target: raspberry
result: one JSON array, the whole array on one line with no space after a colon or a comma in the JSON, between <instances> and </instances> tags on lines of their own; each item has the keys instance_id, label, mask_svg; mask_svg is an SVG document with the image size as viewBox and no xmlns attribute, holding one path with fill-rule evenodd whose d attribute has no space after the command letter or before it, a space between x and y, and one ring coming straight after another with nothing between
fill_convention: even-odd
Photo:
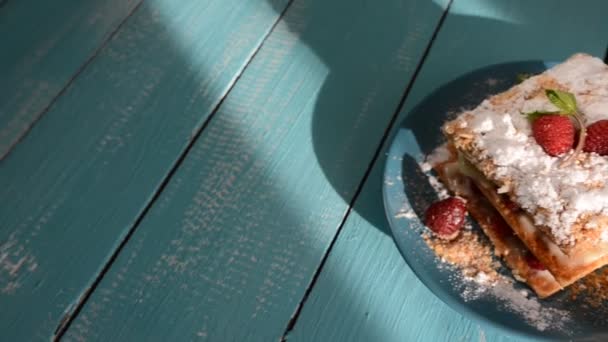
<instances>
[{"instance_id":1,"label":"raspberry","mask_svg":"<svg viewBox=\"0 0 608 342\"><path fill-rule=\"evenodd\" d=\"M533 135L538 144L543 148L546 153L552 156L558 156L572 149L575 142L575 137L576 131L574 126L569 117L557 115L544 115L534 120L532 125Z\"/></svg>"},{"instance_id":2,"label":"raspberry","mask_svg":"<svg viewBox=\"0 0 608 342\"><path fill-rule=\"evenodd\" d=\"M457 237L465 221L466 207L465 203L461 198L452 197L433 203L427 210L425 216L425 224L440 238L447 240L451 240Z\"/></svg>"},{"instance_id":3,"label":"raspberry","mask_svg":"<svg viewBox=\"0 0 608 342\"><path fill-rule=\"evenodd\" d=\"M608 120L601 120L592 124L587 127L587 135L583 149L583 151L588 152L594 152L598 154L603 156L608 155Z\"/></svg>"},{"instance_id":4,"label":"raspberry","mask_svg":"<svg viewBox=\"0 0 608 342\"><path fill-rule=\"evenodd\" d=\"M538 271L542 271L546 270L546 268L535 256L530 253L528 253L525 258L527 263L529 266L531 268Z\"/></svg>"}]
</instances>

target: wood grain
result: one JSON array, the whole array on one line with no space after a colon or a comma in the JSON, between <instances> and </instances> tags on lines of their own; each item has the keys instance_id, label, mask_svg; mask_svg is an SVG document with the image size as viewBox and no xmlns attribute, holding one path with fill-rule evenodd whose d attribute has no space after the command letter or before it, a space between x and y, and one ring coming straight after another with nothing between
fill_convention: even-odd
<instances>
[{"instance_id":1,"label":"wood grain","mask_svg":"<svg viewBox=\"0 0 608 342\"><path fill-rule=\"evenodd\" d=\"M48 340L73 312L75 307L121 241L134 224L198 129L224 96L279 17L278 13L287 3L282 0L273 2L232 0L179 1L158 0L145 2L26 136L0 164L0 219L0 329L3 340L20 341L41 339Z\"/></svg>"},{"instance_id":2,"label":"wood grain","mask_svg":"<svg viewBox=\"0 0 608 342\"><path fill-rule=\"evenodd\" d=\"M408 0L386 0L381 7L374 0L350 1L296 0L241 77L167 186L67 332L65 340L166 340L263 341L280 339L310 282L336 231L406 85L443 11L441 7L426 1Z\"/></svg>"},{"instance_id":3,"label":"wood grain","mask_svg":"<svg viewBox=\"0 0 608 342\"><path fill-rule=\"evenodd\" d=\"M0 2L0 41L3 47L0 56L0 131L0 161L9 152L11 148L23 136L79 71L142 0L78 1L71 0L45 1L19 0L15 1Z\"/></svg>"},{"instance_id":4,"label":"wood grain","mask_svg":"<svg viewBox=\"0 0 608 342\"><path fill-rule=\"evenodd\" d=\"M381 190L384 158L380 159L375 165L340 234L293 330L286 337L290 341L514 341L502 332L483 326L460 315L442 303L423 286L403 260L392 240L384 215ZM518 1L483 3L477 1L455 0L416 82L397 121L400 122L423 97L442 84L471 70L495 63L524 59L561 60L575 52L582 51L601 56L605 49L608 27L603 14L608 8L606 3L601 1L587 2L584 8L574 3L543 1ZM557 31L561 41L569 43L559 44L551 37ZM576 20L572 15L577 12Z\"/></svg>"}]
</instances>

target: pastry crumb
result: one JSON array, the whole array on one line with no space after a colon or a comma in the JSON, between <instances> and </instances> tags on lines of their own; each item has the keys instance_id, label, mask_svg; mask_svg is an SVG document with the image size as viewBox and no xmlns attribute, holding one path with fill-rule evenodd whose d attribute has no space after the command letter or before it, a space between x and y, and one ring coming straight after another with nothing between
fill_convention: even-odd
<instances>
[{"instance_id":1,"label":"pastry crumb","mask_svg":"<svg viewBox=\"0 0 608 342\"><path fill-rule=\"evenodd\" d=\"M424 234L424 240L440 259L461 269L465 277L474 278L483 273L484 283L494 283L500 278L497 270L499 266L498 262L493 259L492 255L491 246L486 242L481 240L479 236L475 231L469 230L463 230L456 239L448 241L437 238L430 234Z\"/></svg>"}]
</instances>

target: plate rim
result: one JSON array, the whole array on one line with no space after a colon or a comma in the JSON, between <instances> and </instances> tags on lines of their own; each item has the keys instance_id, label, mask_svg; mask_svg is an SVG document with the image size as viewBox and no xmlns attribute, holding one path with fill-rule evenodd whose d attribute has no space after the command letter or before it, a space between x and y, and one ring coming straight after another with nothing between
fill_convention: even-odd
<instances>
[{"instance_id":1,"label":"plate rim","mask_svg":"<svg viewBox=\"0 0 608 342\"><path fill-rule=\"evenodd\" d=\"M454 80L472 73L488 71L506 64L543 63L545 70L559 63L554 61L538 60L515 60L491 64L483 67L470 70L455 77L451 80L443 83L438 87L434 89L416 103L398 123L386 151L383 172L382 193L384 212L391 231L391 237L399 252L409 268L423 285L437 298L455 312L476 322L482 323L500 331L505 332L514 337L530 338L555 341L557 337L552 337L542 336L543 331L538 330L534 333L521 330L491 319L473 310L470 306L460 302L451 295L438 286L420 270L415 265L416 263L408 257L396 236L403 227L397 227L393 217L394 213L390 212L388 188L387 179L389 179L389 167L391 163L391 156L397 155L393 151L399 137L399 133L403 128L403 122L408 119L410 114L416 112L425 101L436 91L443 85L447 84ZM574 338L584 338L593 337L588 335L578 336L574 335L570 337L563 336L560 340L570 340ZM417 215L415 220L421 220ZM410 224L403 224L409 228Z\"/></svg>"}]
</instances>

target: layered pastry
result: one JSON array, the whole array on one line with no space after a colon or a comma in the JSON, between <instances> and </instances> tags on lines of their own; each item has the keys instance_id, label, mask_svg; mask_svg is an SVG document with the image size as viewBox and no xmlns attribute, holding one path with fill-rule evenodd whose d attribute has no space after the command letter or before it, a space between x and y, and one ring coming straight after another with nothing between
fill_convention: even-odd
<instances>
[{"instance_id":1,"label":"layered pastry","mask_svg":"<svg viewBox=\"0 0 608 342\"><path fill-rule=\"evenodd\" d=\"M447 140L447 158L433 165L441 180L452 192L466 199L468 210L494 245L497 256L502 257L517 279L526 282L541 297L547 297L600 267L608 263L608 68L601 60L585 54L578 54L543 73L529 78L505 92L491 97L472 110L463 112L454 120L446 123L442 128Z\"/></svg>"}]
</instances>

